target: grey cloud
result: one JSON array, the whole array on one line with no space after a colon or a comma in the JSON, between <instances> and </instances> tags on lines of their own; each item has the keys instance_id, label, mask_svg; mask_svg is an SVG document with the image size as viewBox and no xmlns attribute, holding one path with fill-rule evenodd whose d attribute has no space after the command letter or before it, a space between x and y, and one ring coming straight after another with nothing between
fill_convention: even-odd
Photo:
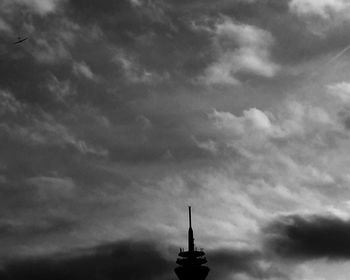
<instances>
[{"instance_id":1,"label":"grey cloud","mask_svg":"<svg viewBox=\"0 0 350 280\"><path fill-rule=\"evenodd\" d=\"M13 141L18 141L19 143L32 145L55 146L65 149L66 148L72 148L77 151L83 154L91 154L99 156L106 156L108 153L108 151L102 148L94 147L83 140L76 138L65 126L54 121L49 119L44 120L40 120L34 119L32 124L28 126L18 125L11 125L1 124L0 130L6 135Z\"/></svg>"},{"instance_id":2,"label":"grey cloud","mask_svg":"<svg viewBox=\"0 0 350 280\"><path fill-rule=\"evenodd\" d=\"M9 92L8 91L0 90L0 114L2 115L9 114L7 113L16 115L18 113L22 112L22 109L23 111L25 105L18 100Z\"/></svg>"},{"instance_id":3,"label":"grey cloud","mask_svg":"<svg viewBox=\"0 0 350 280\"><path fill-rule=\"evenodd\" d=\"M66 178L42 176L37 176L39 177L34 177L26 179L26 183L33 186L37 189L38 200L48 200L46 199L54 200L58 198L62 198L74 196L76 186L74 182L71 178Z\"/></svg>"},{"instance_id":4,"label":"grey cloud","mask_svg":"<svg viewBox=\"0 0 350 280\"><path fill-rule=\"evenodd\" d=\"M266 244L266 248L283 257L298 260L326 258L330 260L348 259L350 256L350 239L349 235L350 229L350 221L334 216L325 216L314 214L316 215L293 215L281 217L269 225L265 230Z\"/></svg>"},{"instance_id":5,"label":"grey cloud","mask_svg":"<svg viewBox=\"0 0 350 280\"><path fill-rule=\"evenodd\" d=\"M207 17L218 17L218 14L222 14L231 18L243 24L253 25L270 32L275 39L275 43L272 49L272 60L278 64L287 65L296 65L300 62L310 61L321 56L338 52L348 45L349 39L349 35L346 31L349 23L347 20L339 20L338 24L332 24L329 22L321 22L314 24L321 27L321 34L309 29L312 18L303 19L297 16L291 11L290 6L291 1L285 0L278 1L270 0L264 0L262 1L220 1L212 6L208 3L204 3L201 1L191 1L191 3L183 3L179 4L180 8L183 5L192 11L204 11L208 12ZM328 3L326 2L311 4L309 8L321 6L322 10L327 10L326 6L333 6L337 1L331 1ZM341 10L340 17L346 16L346 12ZM308 6L307 1L298 1L303 5ZM342 11L344 15L341 15Z\"/></svg>"},{"instance_id":6,"label":"grey cloud","mask_svg":"<svg viewBox=\"0 0 350 280\"><path fill-rule=\"evenodd\" d=\"M70 132L69 128L63 124L56 121L55 117L34 106L28 106L27 104L16 99L14 95L9 92L1 91L0 97L3 101L0 108L0 112L3 116L3 120L0 125L0 129L3 137L11 139L20 143L25 143L31 145L40 145L57 146L62 148L67 147L71 147L84 154L93 154L101 156L106 156L108 152L104 148L94 147ZM57 95L57 99L61 100L72 93L68 82L60 82L54 77L48 86L50 91Z\"/></svg>"},{"instance_id":7,"label":"grey cloud","mask_svg":"<svg viewBox=\"0 0 350 280\"><path fill-rule=\"evenodd\" d=\"M0 19L0 32L4 32L6 34L10 33L11 34L13 33L13 29L10 24L6 23L8 22L3 19Z\"/></svg>"},{"instance_id":8,"label":"grey cloud","mask_svg":"<svg viewBox=\"0 0 350 280\"><path fill-rule=\"evenodd\" d=\"M208 256L209 264L211 268L210 277L212 279L231 279L232 275L242 273L250 277L259 279L266 276L264 271L259 266L258 262L262 260L262 256L259 251L231 250L224 249L208 252Z\"/></svg>"},{"instance_id":9,"label":"grey cloud","mask_svg":"<svg viewBox=\"0 0 350 280\"><path fill-rule=\"evenodd\" d=\"M350 128L350 117L348 117L350 116L346 117L343 121L345 127L348 131Z\"/></svg>"},{"instance_id":10,"label":"grey cloud","mask_svg":"<svg viewBox=\"0 0 350 280\"><path fill-rule=\"evenodd\" d=\"M115 243L106 244L93 248L82 250L77 252L72 255L51 256L44 258L37 258L14 261L7 262L0 271L1 279L8 280L54 279L58 280L83 279L133 279L147 279L154 280L167 279L173 276L174 261L168 259L157 249L153 243L147 242L123 241Z\"/></svg>"},{"instance_id":11,"label":"grey cloud","mask_svg":"<svg viewBox=\"0 0 350 280\"><path fill-rule=\"evenodd\" d=\"M65 8L65 21L76 22L72 25L64 24L57 25L56 32L40 32L47 36L34 39L38 48L34 48L34 55L42 61L54 61L61 57L80 56L78 49L87 47L78 42L76 48L69 45L65 38L72 38L76 37L80 40L87 40L93 26L97 27L105 34L102 40L94 51L97 56L101 55L101 50L116 47L128 50L138 61L140 69L157 77L162 77L164 73L168 73L173 77L179 77L183 80L196 77L215 60L215 53L209 47L211 40L211 36L202 32L195 32L191 27L191 22L200 22L202 18L208 18L215 22L221 13L243 25L251 25L272 34L276 41L271 50L271 60L278 64L294 64L301 61L311 60L325 54L331 53L344 48L346 41L346 28L334 30L321 38L309 32L304 22L289 12L288 1L237 1L233 3L228 1L220 1L215 7L195 1L189 4L179 3L174 4L166 1L139 1L142 6L150 6L168 20L161 20L154 22L157 16L144 16L141 12L141 7L133 5L131 1L124 1L113 3L106 1L100 2L96 5L89 1L67 1ZM104 59L112 59L105 52ZM110 66L105 71L110 72L114 67ZM142 80L146 77L135 75ZM102 67L98 66L98 71L103 71ZM90 61L86 61L87 65L92 65ZM81 56L78 60L87 59ZM82 28L88 25L92 28ZM186 14L182 12L186 8ZM294 44L288 44L292 40ZM94 60L93 57L86 60Z\"/></svg>"},{"instance_id":12,"label":"grey cloud","mask_svg":"<svg viewBox=\"0 0 350 280\"><path fill-rule=\"evenodd\" d=\"M52 75L48 81L47 80L46 86L49 92L53 95L52 99L53 101L57 100L59 102L63 102L63 103L71 101L72 97L77 94L76 90L72 85L70 81L71 80L60 80L54 75Z\"/></svg>"},{"instance_id":13,"label":"grey cloud","mask_svg":"<svg viewBox=\"0 0 350 280\"><path fill-rule=\"evenodd\" d=\"M314 141L323 142L324 136L310 138L315 135L312 123L307 116L296 123L296 127L308 128L308 135L285 137L283 145L278 145L270 139L273 131L285 125L265 112L292 91L295 84L288 83L292 78L266 80L240 73L234 77L243 81L241 88L211 88L192 82L217 60L212 33L194 28L201 23L213 28L218 18L225 16L240 26L253 26L267 36L269 58L281 67L307 61L332 52L344 43L346 27L322 38L308 32L304 22L288 12L288 1L182 1L111 1L74 0L62 2L44 15L36 11L22 17L19 10L10 16L4 16L5 25L0 23L0 29L13 30L16 34L6 31L0 46L8 52L0 58L1 89L0 94L0 112L1 116L0 137L1 195L0 207L6 218L3 222L3 234L11 245L27 245L33 240L10 237L16 228L23 232L35 232L31 225L19 223L28 216L41 217L44 221L38 224L37 243L43 242L43 249L74 246L76 241L70 231L71 227L84 243L115 230L123 234L130 234L130 228L124 228L130 210L136 218L129 223L131 228L140 222L138 209L146 209L155 194L159 195L160 205L172 185L158 186L163 178L175 172L201 171L202 166L211 166L207 179L200 183L195 179L184 186L185 190L172 190L179 200L188 188L193 188L193 198L198 190L206 197L208 189L201 187L212 179L211 170L221 178L222 160L226 158L237 161L225 168L224 174L233 172L238 184L259 188L258 180L267 178L266 188L289 179L284 187L288 195L292 192L288 186L299 183L299 176L310 176L303 167L288 169L297 165L299 155L305 156L302 147L314 152ZM240 273L258 278L269 273L261 269L263 257L257 252L220 252L212 253L213 275L217 275L213 267L235 274ZM256 197L255 208L279 209L286 208L279 195L272 197L275 208L268 204L272 195L263 189ZM40 216L40 212L56 210L64 217L72 216L82 222L82 230L77 224L57 225L48 218ZM23 45L13 46L12 38L27 32L30 37ZM238 145L243 142L245 148L252 156L251 160L245 159ZM216 117L208 119L208 111L217 107ZM226 115L229 124L221 129L215 125L225 121ZM293 124L294 118L281 115L281 119ZM236 50L238 46L231 42L226 51ZM16 213L22 219L16 220L12 213ZM299 199L299 193L295 191L295 201ZM328 146L324 145L318 149L325 151ZM56 239L52 238L52 232L57 232ZM243 131L235 131L241 124ZM149 224L148 216L142 223ZM284 132L288 133L291 128L287 126ZM4 248L3 255L11 250Z\"/></svg>"},{"instance_id":14,"label":"grey cloud","mask_svg":"<svg viewBox=\"0 0 350 280\"><path fill-rule=\"evenodd\" d=\"M54 13L66 0L49 0L45 1L29 0L28 1L24 0L15 0L13 1L3 0L0 6L4 13L11 13L15 10L19 8L32 12L33 12L41 16L44 16L48 14Z\"/></svg>"},{"instance_id":15,"label":"grey cloud","mask_svg":"<svg viewBox=\"0 0 350 280\"><path fill-rule=\"evenodd\" d=\"M103 32L108 43L120 50L124 52L124 56L118 55L121 66L140 66L136 68L128 68L130 74L135 75L130 77L146 78L142 75L136 73L138 68L142 73L151 73L156 77L163 77L165 73L184 78L184 71L192 76L194 71L198 73L204 63L203 56L208 57L209 52L206 47L210 39L206 36L193 31L188 24L189 20L176 13L172 7L165 2L164 7L161 1L141 1L145 7L133 7L130 1L118 1L118 3L109 4L107 2L103 2L96 6L85 2L73 1L71 3L74 13L79 14L78 18L85 23L91 22L91 17L86 17L91 14L94 19ZM158 10L157 14L161 13L161 18L166 18L166 20L154 20L160 16L145 16L142 11L149 6L153 10ZM115 20L105 20L112 16Z\"/></svg>"},{"instance_id":16,"label":"grey cloud","mask_svg":"<svg viewBox=\"0 0 350 280\"><path fill-rule=\"evenodd\" d=\"M159 74L148 71L137 62L135 58L121 51L116 51L116 53L112 60L120 69L126 80L131 83L151 83L155 82L160 81L168 75L165 74L162 76Z\"/></svg>"},{"instance_id":17,"label":"grey cloud","mask_svg":"<svg viewBox=\"0 0 350 280\"><path fill-rule=\"evenodd\" d=\"M62 42L59 41L55 39L53 41L49 41L45 39L41 38L40 38L36 40L36 41L35 49L33 51L33 55L39 62L44 63L55 63L55 62L64 60L68 60L71 56L69 52Z\"/></svg>"},{"instance_id":18,"label":"grey cloud","mask_svg":"<svg viewBox=\"0 0 350 280\"><path fill-rule=\"evenodd\" d=\"M72 251L71 253L48 256L44 258L34 258L5 261L0 272L2 279L8 280L55 279L76 279L80 278L89 279L114 279L118 278L129 279L152 279L156 280L171 279L175 277L173 270L176 266L175 262L176 258L176 253L172 257L167 250L162 253L159 247L154 242L146 241L140 241L126 240L102 245L92 248ZM279 277L280 280L287 278L275 268L270 265L266 265L262 266L259 262L264 260L260 252L256 251L216 249L218 250L207 252L209 262L208 264L211 270L207 279L238 279L241 274L256 279L275 277ZM172 248L170 252L176 252Z\"/></svg>"},{"instance_id":19,"label":"grey cloud","mask_svg":"<svg viewBox=\"0 0 350 280\"><path fill-rule=\"evenodd\" d=\"M40 219L35 220L27 219L26 220L2 219L0 221L0 236L4 239L8 238L8 236L17 237L23 237L30 238L34 236L46 235L55 233L56 234L60 232L64 233L74 229L77 223L73 219L69 219L65 217L43 217Z\"/></svg>"}]
</instances>

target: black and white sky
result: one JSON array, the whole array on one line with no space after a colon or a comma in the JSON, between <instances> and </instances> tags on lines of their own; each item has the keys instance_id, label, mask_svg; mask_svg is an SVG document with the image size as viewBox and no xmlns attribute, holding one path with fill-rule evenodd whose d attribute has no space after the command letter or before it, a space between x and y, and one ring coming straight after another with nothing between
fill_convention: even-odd
<instances>
[{"instance_id":1,"label":"black and white sky","mask_svg":"<svg viewBox=\"0 0 350 280\"><path fill-rule=\"evenodd\" d=\"M225 280L283 279L298 280L348 279L350 271L350 1L345 0L84 0L0 0L0 278L9 280L27 279L155 279L172 279L178 247L185 247L187 230L187 205L192 205L194 230L197 246L205 248L211 269L208 279ZM13 44L19 36L29 39L19 44Z\"/></svg>"}]
</instances>

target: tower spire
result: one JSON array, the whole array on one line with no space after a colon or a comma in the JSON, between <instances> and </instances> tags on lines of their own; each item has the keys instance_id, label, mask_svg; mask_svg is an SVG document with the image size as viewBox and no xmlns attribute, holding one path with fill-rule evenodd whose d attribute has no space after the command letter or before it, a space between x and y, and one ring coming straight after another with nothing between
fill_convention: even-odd
<instances>
[{"instance_id":1,"label":"tower spire","mask_svg":"<svg viewBox=\"0 0 350 280\"><path fill-rule=\"evenodd\" d=\"M179 258L177 258L176 262L178 265L174 270L179 280L205 280L205 279L209 272L209 267L203 265L208 262L205 257L205 252L202 250L195 249L194 244L191 216L191 206L188 206L189 219L188 240L188 250L186 251L181 248L178 254Z\"/></svg>"},{"instance_id":2,"label":"tower spire","mask_svg":"<svg viewBox=\"0 0 350 280\"><path fill-rule=\"evenodd\" d=\"M189 222L188 239L188 251L190 252L194 252L194 242L193 231L191 225L191 206L189 206Z\"/></svg>"}]
</instances>

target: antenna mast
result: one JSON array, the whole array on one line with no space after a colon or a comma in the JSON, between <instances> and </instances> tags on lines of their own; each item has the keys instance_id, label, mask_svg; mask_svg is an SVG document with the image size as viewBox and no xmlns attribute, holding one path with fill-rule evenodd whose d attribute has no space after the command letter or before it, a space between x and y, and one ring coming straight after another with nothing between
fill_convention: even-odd
<instances>
[{"instance_id":1,"label":"antenna mast","mask_svg":"<svg viewBox=\"0 0 350 280\"><path fill-rule=\"evenodd\" d=\"M193 231L191 225L191 206L189 206L189 222L188 239L188 251L191 253L195 252L194 251L194 242Z\"/></svg>"}]
</instances>

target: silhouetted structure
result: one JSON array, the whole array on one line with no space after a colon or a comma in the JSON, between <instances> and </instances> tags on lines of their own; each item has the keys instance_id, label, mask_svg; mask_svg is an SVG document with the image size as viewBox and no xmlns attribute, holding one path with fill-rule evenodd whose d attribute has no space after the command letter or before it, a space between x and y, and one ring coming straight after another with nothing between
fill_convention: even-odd
<instances>
[{"instance_id":1,"label":"silhouetted structure","mask_svg":"<svg viewBox=\"0 0 350 280\"><path fill-rule=\"evenodd\" d=\"M188 252L181 248L178 257L176 262L179 266L175 268L175 272L177 276L180 280L204 280L207 276L210 270L207 266L203 266L203 264L207 263L203 249L199 250L195 248L194 241L193 232L191 224L191 208L189 205L189 219L188 242Z\"/></svg>"}]
</instances>

